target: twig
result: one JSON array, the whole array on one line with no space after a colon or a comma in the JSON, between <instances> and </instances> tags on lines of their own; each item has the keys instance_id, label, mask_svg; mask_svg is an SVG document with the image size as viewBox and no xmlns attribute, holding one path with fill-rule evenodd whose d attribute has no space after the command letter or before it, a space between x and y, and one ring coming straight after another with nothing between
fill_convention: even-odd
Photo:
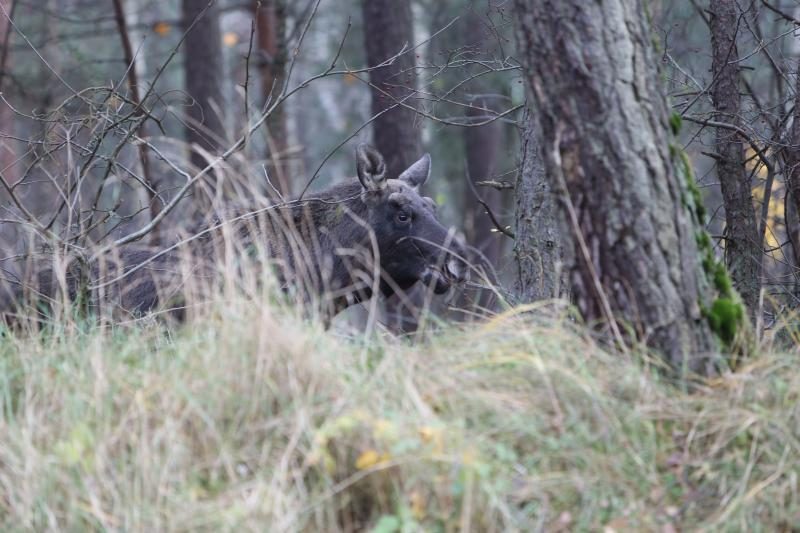
<instances>
[{"instance_id":1,"label":"twig","mask_svg":"<svg viewBox=\"0 0 800 533\"><path fill-rule=\"evenodd\" d=\"M499 222L496 217L489 205L483 200L479 198L477 199L478 203L484 207L488 216L497 230L511 239L515 239L515 233L507 227L503 227Z\"/></svg>"},{"instance_id":2,"label":"twig","mask_svg":"<svg viewBox=\"0 0 800 533\"><path fill-rule=\"evenodd\" d=\"M483 187L490 187L499 190L511 190L515 189L515 185L513 183L505 181L489 180L475 182L475 185Z\"/></svg>"},{"instance_id":3,"label":"twig","mask_svg":"<svg viewBox=\"0 0 800 533\"><path fill-rule=\"evenodd\" d=\"M785 20L794 24L800 26L800 20L788 14L773 6L765 0L762 0L762 3L766 8L775 13Z\"/></svg>"},{"instance_id":4,"label":"twig","mask_svg":"<svg viewBox=\"0 0 800 533\"><path fill-rule=\"evenodd\" d=\"M768 169L772 168L772 164L767 157L765 153L743 128L733 124L710 120L706 120L696 119L692 117L683 117L684 120L705 126L727 129L738 133L751 147L756 153L761 161L765 166Z\"/></svg>"},{"instance_id":5,"label":"twig","mask_svg":"<svg viewBox=\"0 0 800 533\"><path fill-rule=\"evenodd\" d=\"M483 199L475 188L472 178L469 174L468 165L467 167L466 180L471 192L472 192L479 204L483 206L492 223L497 230L504 235L512 239L515 239L515 233L507 227L505 227L500 224L490 206Z\"/></svg>"}]
</instances>

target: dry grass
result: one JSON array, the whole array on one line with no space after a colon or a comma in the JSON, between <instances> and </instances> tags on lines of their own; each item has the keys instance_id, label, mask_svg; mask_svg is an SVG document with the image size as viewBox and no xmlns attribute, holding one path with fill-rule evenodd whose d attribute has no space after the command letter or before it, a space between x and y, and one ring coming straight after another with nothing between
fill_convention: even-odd
<instances>
[{"instance_id":1,"label":"dry grass","mask_svg":"<svg viewBox=\"0 0 800 533\"><path fill-rule=\"evenodd\" d=\"M389 338L346 337L305 322L278 303L264 304L261 298L228 298L182 328L170 330L158 325L81 330L76 324L31 337L5 337L0 348L0 530L240 531L537 531L582 530L649 531L693 530L770 531L799 528L800 382L796 355L764 355L739 372L714 380L691 394L659 379L651 365L602 350L584 333L564 320L536 318L537 313L510 312L466 329L450 325L418 345Z\"/></svg>"}]
</instances>

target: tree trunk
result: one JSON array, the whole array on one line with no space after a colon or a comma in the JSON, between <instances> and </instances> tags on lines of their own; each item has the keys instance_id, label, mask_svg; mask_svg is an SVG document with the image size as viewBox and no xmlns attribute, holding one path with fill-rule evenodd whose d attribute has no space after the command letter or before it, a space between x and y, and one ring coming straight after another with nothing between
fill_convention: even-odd
<instances>
[{"instance_id":1,"label":"tree trunk","mask_svg":"<svg viewBox=\"0 0 800 533\"><path fill-rule=\"evenodd\" d=\"M569 279L565 263L571 264L571 244L564 239L569 235L555 196L546 175L537 138L535 122L530 111L526 111L521 149L521 161L516 183L515 239L514 254L517 270L515 285L515 294L519 302L530 302L567 296Z\"/></svg>"},{"instance_id":2,"label":"tree trunk","mask_svg":"<svg viewBox=\"0 0 800 533\"><path fill-rule=\"evenodd\" d=\"M224 123L218 111L224 110L224 100L220 76L224 73L218 10L215 4L206 10L209 0L182 0L184 31L188 31L183 47L185 66L185 82L186 92L194 100L187 111L187 121L186 138L187 142L213 154L219 151L224 139ZM191 163L201 169L207 165L207 160L195 150L192 150Z\"/></svg>"},{"instance_id":3,"label":"tree trunk","mask_svg":"<svg viewBox=\"0 0 800 533\"><path fill-rule=\"evenodd\" d=\"M283 88L287 61L286 38L285 32L286 24L286 0L264 0L257 10L257 19L256 17L261 85L263 93L263 103L273 103L279 96ZM289 146L287 132L285 106L280 105L266 121L267 150L270 160L270 173L273 178L273 183L283 196L292 196L292 184L286 151Z\"/></svg>"},{"instance_id":4,"label":"tree trunk","mask_svg":"<svg viewBox=\"0 0 800 533\"><path fill-rule=\"evenodd\" d=\"M793 192L787 191L784 200L784 209L786 230L791 250L791 254L787 258L787 268L790 278L793 282L792 286L789 290L794 297L787 300L792 309L797 307L798 295L800 295L800 213L797 208L797 203L795 200ZM792 166L800 165L800 154L795 153L791 156L794 160ZM797 147L792 147L792 151L796 151ZM787 163L787 169L790 168Z\"/></svg>"},{"instance_id":5,"label":"tree trunk","mask_svg":"<svg viewBox=\"0 0 800 533\"><path fill-rule=\"evenodd\" d=\"M18 155L12 139L16 133L16 117L11 108L7 105L0 103L0 132L4 134L0 141L0 171L4 180L10 185L15 185L21 176L21 165L16 162ZM10 46L13 29L6 16L0 16L0 65L0 92L4 91L8 85L5 79L6 73L12 70L12 60ZM14 0L0 0L5 12L12 16L14 10Z\"/></svg>"},{"instance_id":6,"label":"tree trunk","mask_svg":"<svg viewBox=\"0 0 800 533\"><path fill-rule=\"evenodd\" d=\"M127 69L127 75L129 92L128 97L132 105L137 108L137 115L142 117L144 113L141 98L139 80L138 76L139 72L131 40L123 4L123 0L113 0L116 21ZM137 147L141 166L142 180L145 186L144 195L147 199L149 210L150 220L156 218L160 212L161 200L158 196L158 183L153 178L148 152L148 147L143 143L139 143ZM143 139L148 137L147 120L143 118L137 129L136 135ZM150 245L159 245L159 231L152 231L149 236Z\"/></svg>"},{"instance_id":7,"label":"tree trunk","mask_svg":"<svg viewBox=\"0 0 800 533\"><path fill-rule=\"evenodd\" d=\"M415 55L409 52L395 58L404 48L413 46L413 30L410 0L362 0L362 8L365 44L368 66L375 67L392 58L390 64L370 70L372 115L382 113L373 123L373 143L386 159L388 178L394 178L419 158L420 146L420 132L416 126L413 96L416 82ZM405 333L416 331L419 326L415 317L397 297L393 297L386 302L385 310L389 327L398 332ZM415 308L422 308L425 292L413 287L406 296ZM405 107L397 102L411 107Z\"/></svg>"},{"instance_id":8,"label":"tree trunk","mask_svg":"<svg viewBox=\"0 0 800 533\"><path fill-rule=\"evenodd\" d=\"M788 188L786 199L786 220L787 232L792 248L795 269L800 269L800 217L797 217L800 213L800 91L800 59L797 63L797 74L792 128L790 138L790 145L784 150L785 172ZM800 284L800 277L795 272L795 292Z\"/></svg>"},{"instance_id":9,"label":"tree trunk","mask_svg":"<svg viewBox=\"0 0 800 533\"><path fill-rule=\"evenodd\" d=\"M416 126L413 95L416 81L415 66L415 55L410 52L397 57L388 65L370 71L372 114L376 115L392 107L373 122L374 145L385 157L387 165L387 177L395 178L419 157L420 135ZM410 0L362 0L365 45L368 65L374 67L397 55L405 47L413 46L413 32ZM397 102L402 102L413 109L404 107Z\"/></svg>"},{"instance_id":10,"label":"tree trunk","mask_svg":"<svg viewBox=\"0 0 800 533\"><path fill-rule=\"evenodd\" d=\"M745 151L742 137L730 129L716 128L716 149L718 156L716 168L721 187L726 218L725 245L726 263L735 286L742 298L753 320L758 314L760 290L761 260L762 253L755 210L753 204L751 180L745 165ZM739 25L739 11L736 0L711 0L712 72L715 82L712 88L712 95L716 113L715 120L741 127L740 111L741 107L739 59L736 38Z\"/></svg>"},{"instance_id":11,"label":"tree trunk","mask_svg":"<svg viewBox=\"0 0 800 533\"><path fill-rule=\"evenodd\" d=\"M651 48L652 36L643 2L632 0L612 0L588 3L583 0L515 0L520 52L529 91L536 114L547 175L566 213L576 250L570 278L573 297L588 322L606 324L618 339L621 331L628 331L662 354L675 369L707 370L704 358L712 349L713 336L700 308L709 304L709 290L702 268L691 215L683 203L688 194L684 180L677 173L670 156L668 112L656 69L657 59Z\"/></svg>"}]
</instances>

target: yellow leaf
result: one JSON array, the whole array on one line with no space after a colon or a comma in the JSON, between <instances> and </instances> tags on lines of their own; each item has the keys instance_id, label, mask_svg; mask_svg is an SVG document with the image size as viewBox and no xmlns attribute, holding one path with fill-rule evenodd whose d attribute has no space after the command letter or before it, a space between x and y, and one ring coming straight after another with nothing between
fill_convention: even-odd
<instances>
[{"instance_id":1,"label":"yellow leaf","mask_svg":"<svg viewBox=\"0 0 800 533\"><path fill-rule=\"evenodd\" d=\"M357 459L354 466L359 470L364 470L387 462L391 459L391 455L388 453L381 454L373 449L366 449Z\"/></svg>"},{"instance_id":2,"label":"yellow leaf","mask_svg":"<svg viewBox=\"0 0 800 533\"><path fill-rule=\"evenodd\" d=\"M783 183L777 180L772 185L770 202L767 215L767 229L765 237L766 243L769 248L776 249L780 247L779 237L781 233L781 228L785 223L784 202L780 200L785 194L783 191ZM757 212L761 211L763 203L765 199L765 188L763 183L759 181L752 190L755 207Z\"/></svg>"},{"instance_id":3,"label":"yellow leaf","mask_svg":"<svg viewBox=\"0 0 800 533\"><path fill-rule=\"evenodd\" d=\"M160 21L155 23L152 27L153 31L158 35L162 37L166 36L171 30L171 26L168 22Z\"/></svg>"},{"instance_id":4,"label":"yellow leaf","mask_svg":"<svg viewBox=\"0 0 800 533\"><path fill-rule=\"evenodd\" d=\"M377 464L380 460L380 455L376 450L372 449L368 449L362 453L356 460L355 465L358 470L364 470L369 468Z\"/></svg>"}]
</instances>

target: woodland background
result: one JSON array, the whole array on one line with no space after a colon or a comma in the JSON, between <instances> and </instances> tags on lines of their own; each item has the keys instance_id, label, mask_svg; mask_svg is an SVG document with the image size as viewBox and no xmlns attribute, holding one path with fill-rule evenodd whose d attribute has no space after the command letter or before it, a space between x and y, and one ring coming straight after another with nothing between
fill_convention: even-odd
<instances>
[{"instance_id":1,"label":"woodland background","mask_svg":"<svg viewBox=\"0 0 800 533\"><path fill-rule=\"evenodd\" d=\"M95 242L142 227L173 197L185 177L233 145L264 106L281 102L226 163L250 187L291 196L351 175L353 145L370 141L386 154L394 171L416 159L424 148L433 155L437 177L432 186L445 221L461 228L506 296L530 299L518 285L524 269L514 263L515 187L521 169L526 95L519 61L527 51L518 50L513 23L521 5L504 2L347 2L315 9L315 2L116 2L24 1L4 3L2 69L2 168L5 183L14 188L14 202L5 191L3 237L10 254L20 253L19 221L30 223L19 207L51 227L77 223L69 238ZM786 187L793 160L791 143L797 49L793 2L727 2L735 32L738 95L725 121L718 116L720 76L712 67L712 7L692 2L647 3L658 48L656 60L674 111L684 123L678 142L690 157L709 216L706 222L717 255L741 238L748 244L728 249L728 256L741 253L751 265L744 297L751 309L764 288L763 318L767 326L796 301L795 208ZM734 178L743 192L728 199L741 205L726 209L718 168ZM171 225L208 213L208 204L182 202ZM732 172L719 157L726 140L744 150ZM78 186L64 186L68 166L79 163ZM735 210L747 213L733 229L724 217ZM78 199L89 219L67 217ZM135 136L146 139L153 147L130 141ZM752 192L753 214L743 204ZM726 130L712 127L715 121L731 126ZM481 302L475 288L467 299ZM188 192L199 198L201 187ZM226 201L242 201L232 193Z\"/></svg>"},{"instance_id":2,"label":"woodland background","mask_svg":"<svg viewBox=\"0 0 800 533\"><path fill-rule=\"evenodd\" d=\"M362 326L325 331L280 301L261 301L222 291L217 306L182 328L149 321L103 328L74 316L25 335L3 329L0 367L0 523L14 529L239 529L377 531L754 529L795 530L800 522L797 342L800 251L800 3L790 0L635 1L439 0L0 0L0 244L4 277L13 281L37 256L140 241L166 247L189 228L229 209L303 194L354 174L353 153L358 142L371 142L386 156L392 174L430 151L434 176L428 188L444 221L461 229L472 248L473 277L455 298L437 305L433 327L420 327L400 304L387 302L379 332ZM2 301L15 296L6 283Z\"/></svg>"}]
</instances>

